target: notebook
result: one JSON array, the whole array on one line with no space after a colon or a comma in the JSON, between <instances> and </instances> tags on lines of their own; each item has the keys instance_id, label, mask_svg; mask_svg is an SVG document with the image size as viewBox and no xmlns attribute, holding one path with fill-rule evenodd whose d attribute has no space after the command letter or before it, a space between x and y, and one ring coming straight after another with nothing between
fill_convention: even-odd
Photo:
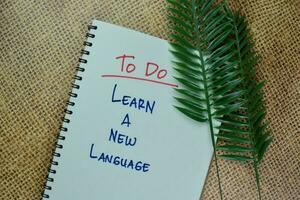
<instances>
[{"instance_id":1,"label":"notebook","mask_svg":"<svg viewBox=\"0 0 300 200\"><path fill-rule=\"evenodd\" d=\"M61 128L42 199L63 200L199 200L208 170L213 151L207 124L200 124L188 118L174 108L174 88L181 88L174 78L175 72L172 68L172 56L169 51L170 47L167 41L132 30L100 21L94 20L89 28L85 45L77 71L65 112L65 116Z\"/></svg>"}]
</instances>

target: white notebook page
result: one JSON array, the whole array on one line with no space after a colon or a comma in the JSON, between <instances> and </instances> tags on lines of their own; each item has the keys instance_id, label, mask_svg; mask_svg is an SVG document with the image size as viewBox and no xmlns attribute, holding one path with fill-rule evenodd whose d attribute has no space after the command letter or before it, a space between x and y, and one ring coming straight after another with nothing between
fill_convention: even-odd
<instances>
[{"instance_id":1,"label":"white notebook page","mask_svg":"<svg viewBox=\"0 0 300 200\"><path fill-rule=\"evenodd\" d=\"M98 28L90 31L96 37L87 39L93 46L84 48L91 53L82 57L88 61L79 65L86 70L77 74L83 78L75 83L81 86L79 90L74 88L73 92L78 94L78 98L70 98L76 105L67 107L74 114L65 116L71 121L62 125L69 130L60 134L65 136L66 140L58 142L63 145L63 149L55 150L62 156L54 159L60 165L50 167L55 170L57 174L49 174L55 181L46 183L53 189L44 192L53 200L198 200L202 190L208 170L213 152L207 124L200 124L188 118L174 108L175 102L173 98L176 94L174 90L179 85L173 77L175 73L172 69L171 56L168 42L164 40L118 26L94 20L92 24Z\"/></svg>"}]
</instances>

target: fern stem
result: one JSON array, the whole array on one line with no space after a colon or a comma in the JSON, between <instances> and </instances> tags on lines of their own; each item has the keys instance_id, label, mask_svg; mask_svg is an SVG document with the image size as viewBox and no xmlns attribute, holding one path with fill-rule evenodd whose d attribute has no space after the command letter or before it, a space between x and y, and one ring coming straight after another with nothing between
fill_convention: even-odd
<instances>
[{"instance_id":1,"label":"fern stem","mask_svg":"<svg viewBox=\"0 0 300 200\"><path fill-rule=\"evenodd\" d=\"M203 57L203 53L200 51L199 50L201 60L201 64L204 86L206 103L208 118L210 131L212 144L213 146L214 154L214 158L216 169L218 184L220 196L221 200L223 200L223 192L221 184L220 173L217 156L216 153L215 137L214 134L212 118L211 109L208 90L207 79L205 72L205 65Z\"/></svg>"},{"instance_id":2,"label":"fern stem","mask_svg":"<svg viewBox=\"0 0 300 200\"><path fill-rule=\"evenodd\" d=\"M259 200L262 200L261 193L260 182L260 178L258 164L257 160L256 159L253 163L255 173L256 179L256 183L258 191L258 194Z\"/></svg>"},{"instance_id":3,"label":"fern stem","mask_svg":"<svg viewBox=\"0 0 300 200\"><path fill-rule=\"evenodd\" d=\"M211 109L210 102L210 97L209 95L207 81L204 57L201 47L199 28L199 22L196 13L196 4L195 0L192 0L192 11L194 23L195 23L194 30L196 34L196 42L197 50L199 54L201 64L201 68L203 79L203 85L205 93L206 105L210 131L211 139L214 153L214 161L216 168L217 178L218 182L219 192L221 200L223 200L223 192L221 184L220 173L217 157L216 152L215 138L214 133L213 126Z\"/></svg>"},{"instance_id":4,"label":"fern stem","mask_svg":"<svg viewBox=\"0 0 300 200\"><path fill-rule=\"evenodd\" d=\"M227 1L224 1L225 6L226 6L231 18L233 19L234 31L236 43L238 58L239 66L241 75L246 73L245 72L244 69L241 63L242 63L241 49L240 46L239 33L237 28L237 24L233 14L231 10L228 5ZM253 162L253 166L255 174L256 183L258 194L258 196L259 200L263 199L262 198L261 196L260 179L260 175L259 173L257 156L256 156L258 153L256 149L252 152L252 156L254 160ZM250 120L247 120L247 123L249 128L249 132L253 134L249 134L249 136L252 142L253 147L255 148L254 129L252 124ZM250 105L248 100L247 99L247 94L243 94L245 100L246 98L246 107L248 111L249 109ZM243 90L247 90L247 86L245 82L246 81L242 81L242 86ZM250 113L248 112L247 111L247 115L248 119L251 119Z\"/></svg>"},{"instance_id":5,"label":"fern stem","mask_svg":"<svg viewBox=\"0 0 300 200\"><path fill-rule=\"evenodd\" d=\"M213 128L212 119L210 115L208 118L209 122L211 137L213 145L214 151L214 157L216 168L217 177L218 181L218 184L220 195L221 200L223 200L223 192L221 184L220 176L220 172L217 158L216 151L214 136Z\"/></svg>"},{"instance_id":6,"label":"fern stem","mask_svg":"<svg viewBox=\"0 0 300 200\"><path fill-rule=\"evenodd\" d=\"M201 67L203 71L202 73L204 82L204 86L206 102L207 111L211 138L212 143L214 152L214 159L215 163L219 189L220 195L221 200L223 200L223 192L221 184L220 173L217 157L216 153L215 136L213 128L212 118L210 102L209 97L207 82L206 83L207 79L206 77L204 63L203 54L204 53L200 52L201 62Z\"/></svg>"}]
</instances>

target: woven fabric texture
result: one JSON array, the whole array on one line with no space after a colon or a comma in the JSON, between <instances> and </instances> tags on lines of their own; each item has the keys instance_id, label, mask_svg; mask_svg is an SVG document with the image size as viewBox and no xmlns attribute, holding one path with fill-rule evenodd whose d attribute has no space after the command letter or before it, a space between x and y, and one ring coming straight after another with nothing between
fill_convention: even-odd
<instances>
[{"instance_id":1,"label":"woven fabric texture","mask_svg":"<svg viewBox=\"0 0 300 200\"><path fill-rule=\"evenodd\" d=\"M0 200L39 200L42 192L45 179L52 155L54 145L59 132L59 128L75 71L87 28L92 19L96 19L120 25L153 35L168 40L168 26L166 16L166 2L162 0L60 0L28 0L24 1L12 0L0 0ZM300 68L300 0L238 0L231 4L236 8L240 8L247 17L257 43L256 47L262 58L257 71L257 78L269 80L264 90L268 113L267 118L273 131L274 140L260 168L262 177L262 192L264 200L289 200L300 199ZM221 178L224 189L225 200L252 200L257 199L255 180L251 166L225 161L220 161L221 171ZM214 167L212 165L202 196L203 200L219 199Z\"/></svg>"}]
</instances>

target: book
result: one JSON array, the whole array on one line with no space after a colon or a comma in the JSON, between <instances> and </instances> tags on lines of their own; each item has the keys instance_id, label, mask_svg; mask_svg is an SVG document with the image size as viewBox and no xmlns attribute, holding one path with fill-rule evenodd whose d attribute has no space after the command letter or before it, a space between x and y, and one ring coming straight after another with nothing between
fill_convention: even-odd
<instances>
[{"instance_id":1,"label":"book","mask_svg":"<svg viewBox=\"0 0 300 200\"><path fill-rule=\"evenodd\" d=\"M100 21L94 20L90 26L85 45L77 70L70 97L65 110L65 114L49 171L42 199L62 200L196 200L200 198L213 153L209 131L207 124L200 124L188 118L174 108L174 89L181 88L173 77L176 73L172 68L172 56L169 51L170 47L167 41L132 30Z\"/></svg>"}]
</instances>

